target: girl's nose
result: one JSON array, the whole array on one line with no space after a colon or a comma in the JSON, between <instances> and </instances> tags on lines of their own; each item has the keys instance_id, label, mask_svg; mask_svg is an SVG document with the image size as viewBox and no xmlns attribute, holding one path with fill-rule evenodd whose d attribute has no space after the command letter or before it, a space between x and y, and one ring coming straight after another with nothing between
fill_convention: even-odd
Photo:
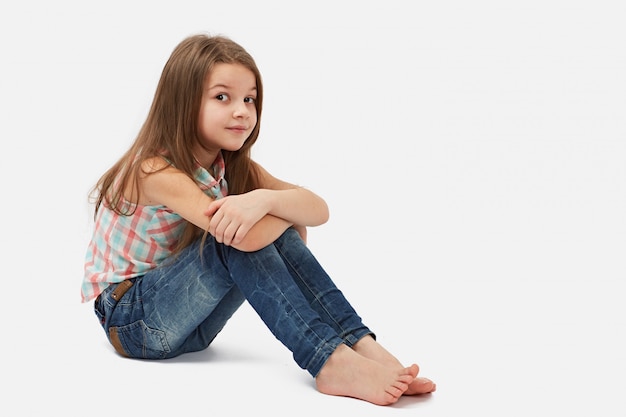
<instances>
[{"instance_id":1,"label":"girl's nose","mask_svg":"<svg viewBox=\"0 0 626 417\"><path fill-rule=\"evenodd\" d=\"M250 113L250 111L248 108L247 104L244 102L238 102L235 106L233 113L234 117L248 117Z\"/></svg>"}]
</instances>

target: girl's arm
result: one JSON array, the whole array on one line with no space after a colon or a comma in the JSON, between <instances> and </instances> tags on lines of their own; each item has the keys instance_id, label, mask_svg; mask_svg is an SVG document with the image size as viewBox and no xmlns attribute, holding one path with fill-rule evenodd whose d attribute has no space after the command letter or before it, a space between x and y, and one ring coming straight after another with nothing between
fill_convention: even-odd
<instances>
[{"instance_id":1,"label":"girl's arm","mask_svg":"<svg viewBox=\"0 0 626 417\"><path fill-rule=\"evenodd\" d=\"M160 158L155 158L143 163L144 171L151 173L142 175L139 182L140 192L138 203L142 205L164 205L201 229L208 230L215 236L215 227L211 230L211 222L214 217L205 215L207 208L215 201L223 201L213 199L205 194L192 179L180 171L172 167ZM247 215L253 214L257 218L243 238L236 241L223 242L243 251L253 251L261 249L271 243L294 223L266 213L260 217L257 210L253 210ZM132 191L129 187L126 193L127 198L132 201ZM215 237L219 241L224 241L223 237Z\"/></svg>"},{"instance_id":2,"label":"girl's arm","mask_svg":"<svg viewBox=\"0 0 626 417\"><path fill-rule=\"evenodd\" d=\"M296 225L305 226L317 226L326 223L329 217L329 210L325 201L318 195L307 189L278 179L274 177L262 167L257 164L257 168L260 175L262 191L267 194L266 198L270 200L270 207L269 214L282 218L291 222Z\"/></svg>"},{"instance_id":3,"label":"girl's arm","mask_svg":"<svg viewBox=\"0 0 626 417\"><path fill-rule=\"evenodd\" d=\"M205 214L212 216L209 230L218 240L235 246L248 239L248 234L257 231L268 239L262 240L262 244L266 245L272 242L292 225L296 227L305 241L306 239L306 226L315 226L325 223L328 219L328 208L324 200L311 191L275 178L258 164L256 166L259 174L260 188L241 195L234 195L212 202ZM276 218L283 221L265 221L266 218Z\"/></svg>"}]
</instances>

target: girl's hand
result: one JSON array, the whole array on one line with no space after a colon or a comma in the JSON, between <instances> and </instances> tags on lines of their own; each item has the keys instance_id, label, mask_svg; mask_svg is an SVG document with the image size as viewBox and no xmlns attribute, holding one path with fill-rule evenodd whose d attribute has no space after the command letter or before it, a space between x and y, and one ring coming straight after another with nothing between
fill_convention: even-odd
<instances>
[{"instance_id":1,"label":"girl's hand","mask_svg":"<svg viewBox=\"0 0 626 417\"><path fill-rule=\"evenodd\" d=\"M228 196L212 202L204 213L207 216L211 217L209 225L208 231L219 242L229 246L239 244L254 225L268 213L268 206L263 196L262 190L254 190L244 194Z\"/></svg>"}]
</instances>

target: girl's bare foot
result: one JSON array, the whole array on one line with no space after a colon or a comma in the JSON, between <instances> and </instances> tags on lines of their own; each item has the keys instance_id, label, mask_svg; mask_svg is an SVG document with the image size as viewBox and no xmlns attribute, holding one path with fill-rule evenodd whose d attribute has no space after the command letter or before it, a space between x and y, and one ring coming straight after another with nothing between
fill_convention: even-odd
<instances>
[{"instance_id":1,"label":"girl's bare foot","mask_svg":"<svg viewBox=\"0 0 626 417\"><path fill-rule=\"evenodd\" d=\"M404 368L397 358L388 351L374 339L370 336L365 336L354 345L353 348L356 352L365 357L375 361L383 365L391 367L391 369L402 369ZM416 377L409 385L403 395L414 395L430 393L436 391L436 384L427 378L421 377Z\"/></svg>"},{"instance_id":2,"label":"girl's bare foot","mask_svg":"<svg viewBox=\"0 0 626 417\"><path fill-rule=\"evenodd\" d=\"M316 377L317 390L325 394L358 398L379 405L388 405L396 402L400 398L417 376L418 369L416 365L407 368L393 369L360 355L344 344L338 346Z\"/></svg>"}]
</instances>

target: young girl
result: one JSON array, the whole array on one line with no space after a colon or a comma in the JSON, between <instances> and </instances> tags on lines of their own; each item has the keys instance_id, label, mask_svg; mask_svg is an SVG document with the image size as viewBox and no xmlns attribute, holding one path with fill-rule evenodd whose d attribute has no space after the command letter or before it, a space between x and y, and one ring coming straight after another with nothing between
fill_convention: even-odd
<instances>
[{"instance_id":1,"label":"young girl","mask_svg":"<svg viewBox=\"0 0 626 417\"><path fill-rule=\"evenodd\" d=\"M310 191L275 178L249 156L259 134L263 92L261 76L253 59L242 47L227 38L198 35L187 38L176 47L163 70L149 114L133 145L100 179L95 188L95 230L86 255L82 302L94 300L95 312L112 346L119 354L130 358L163 359L207 348L239 306L247 300L275 336L292 352L295 362L313 376L320 393L353 397L381 405L393 404L403 395L425 394L436 390L433 381L418 376L418 365L404 366L381 346L306 246L306 227L326 223L329 209L322 198Z\"/></svg>"}]
</instances>

